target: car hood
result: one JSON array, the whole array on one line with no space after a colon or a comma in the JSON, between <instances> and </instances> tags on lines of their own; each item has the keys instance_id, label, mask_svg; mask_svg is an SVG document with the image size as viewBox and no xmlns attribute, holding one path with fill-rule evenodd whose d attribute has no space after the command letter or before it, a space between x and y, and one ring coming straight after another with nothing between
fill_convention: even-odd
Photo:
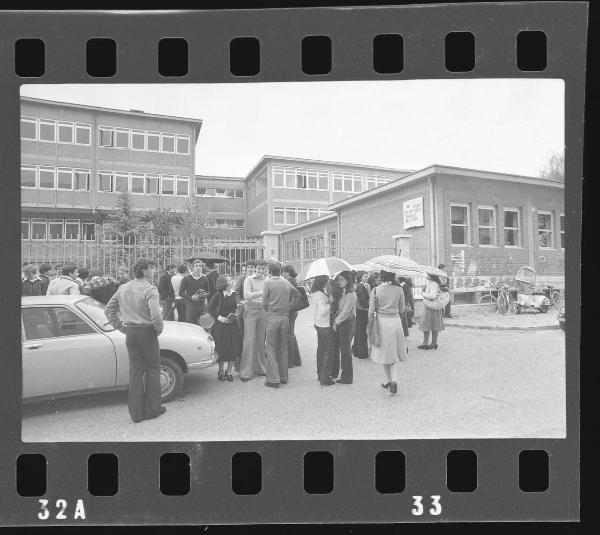
<instances>
[{"instance_id":1,"label":"car hood","mask_svg":"<svg viewBox=\"0 0 600 535\"><path fill-rule=\"evenodd\" d=\"M172 321L163 321L163 331L161 336L168 335L166 336L183 337L192 336L194 337L210 335L204 328L194 324L184 322Z\"/></svg>"}]
</instances>

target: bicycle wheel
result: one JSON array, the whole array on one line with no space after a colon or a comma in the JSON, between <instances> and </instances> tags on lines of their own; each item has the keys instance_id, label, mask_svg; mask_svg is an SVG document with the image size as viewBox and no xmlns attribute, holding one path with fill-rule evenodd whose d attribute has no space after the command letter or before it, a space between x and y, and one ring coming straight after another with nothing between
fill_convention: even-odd
<instances>
[{"instance_id":1,"label":"bicycle wheel","mask_svg":"<svg viewBox=\"0 0 600 535\"><path fill-rule=\"evenodd\" d=\"M499 312L503 315L504 315L508 312L509 308L509 304L507 300L507 297L503 294L499 294L498 298L497 299L497 305Z\"/></svg>"},{"instance_id":2,"label":"bicycle wheel","mask_svg":"<svg viewBox=\"0 0 600 535\"><path fill-rule=\"evenodd\" d=\"M480 313L486 316L494 315L498 313L498 305L496 297L490 294L484 294L479 300L479 305Z\"/></svg>"},{"instance_id":3,"label":"bicycle wheel","mask_svg":"<svg viewBox=\"0 0 600 535\"><path fill-rule=\"evenodd\" d=\"M551 298L550 300L552 305L556 310L560 310L562 303L560 293L557 291L552 291L551 294Z\"/></svg>"}]
</instances>

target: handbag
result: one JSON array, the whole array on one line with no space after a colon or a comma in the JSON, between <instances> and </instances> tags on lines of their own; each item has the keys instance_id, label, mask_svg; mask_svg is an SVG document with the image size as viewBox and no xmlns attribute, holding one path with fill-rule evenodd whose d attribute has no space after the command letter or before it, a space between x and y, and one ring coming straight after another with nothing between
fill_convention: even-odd
<instances>
[{"instance_id":1,"label":"handbag","mask_svg":"<svg viewBox=\"0 0 600 535\"><path fill-rule=\"evenodd\" d=\"M376 289L373 289L374 296L375 308L373 315L369 322L367 326L367 336L372 346L379 347L381 344L381 336L380 327L377 316L378 300L377 296Z\"/></svg>"},{"instance_id":2,"label":"handbag","mask_svg":"<svg viewBox=\"0 0 600 535\"><path fill-rule=\"evenodd\" d=\"M300 294L300 298L298 302L294 308L293 312L297 312L305 309L309 307L309 303L308 298L306 291L303 287L299 286L297 288Z\"/></svg>"},{"instance_id":3,"label":"handbag","mask_svg":"<svg viewBox=\"0 0 600 535\"><path fill-rule=\"evenodd\" d=\"M437 293L435 297L431 299L429 299L423 296L423 304L428 308L434 310L441 310L445 308L449 302L450 298L449 292L438 289Z\"/></svg>"}]
</instances>

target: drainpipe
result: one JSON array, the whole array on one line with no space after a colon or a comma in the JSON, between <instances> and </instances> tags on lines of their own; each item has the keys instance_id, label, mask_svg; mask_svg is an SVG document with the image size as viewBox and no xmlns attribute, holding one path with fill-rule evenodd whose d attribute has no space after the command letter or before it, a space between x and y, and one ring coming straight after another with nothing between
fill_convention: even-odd
<instances>
[{"instance_id":1,"label":"drainpipe","mask_svg":"<svg viewBox=\"0 0 600 535\"><path fill-rule=\"evenodd\" d=\"M436 260L437 256L437 232L436 228L437 224L437 220L435 210L434 194L435 194L434 184L431 175L429 178L428 176L429 190L430 233L430 265L437 266Z\"/></svg>"}]
</instances>

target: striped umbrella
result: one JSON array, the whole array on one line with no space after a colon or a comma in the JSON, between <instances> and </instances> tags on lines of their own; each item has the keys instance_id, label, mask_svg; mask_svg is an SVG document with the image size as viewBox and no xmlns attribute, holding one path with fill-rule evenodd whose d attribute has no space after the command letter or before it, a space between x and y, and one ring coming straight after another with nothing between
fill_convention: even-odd
<instances>
[{"instance_id":1,"label":"striped umbrella","mask_svg":"<svg viewBox=\"0 0 600 535\"><path fill-rule=\"evenodd\" d=\"M423 273L423 270L418 263L406 257L402 257L395 255L382 255L367 261L367 264L371 265L373 270L380 271L381 270L394 273L399 276L415 276Z\"/></svg>"},{"instance_id":2,"label":"striped umbrella","mask_svg":"<svg viewBox=\"0 0 600 535\"><path fill-rule=\"evenodd\" d=\"M321 258L314 261L303 269L298 278L299 281L302 281L314 278L318 276L326 275L330 278L334 278L338 274L343 271L352 271L352 266L343 259L334 257L330 257L326 258Z\"/></svg>"},{"instance_id":3,"label":"striped umbrella","mask_svg":"<svg viewBox=\"0 0 600 535\"><path fill-rule=\"evenodd\" d=\"M440 269L432 266L422 265L419 266L422 272L429 275L434 275L440 277L448 277L447 273Z\"/></svg>"}]
</instances>

